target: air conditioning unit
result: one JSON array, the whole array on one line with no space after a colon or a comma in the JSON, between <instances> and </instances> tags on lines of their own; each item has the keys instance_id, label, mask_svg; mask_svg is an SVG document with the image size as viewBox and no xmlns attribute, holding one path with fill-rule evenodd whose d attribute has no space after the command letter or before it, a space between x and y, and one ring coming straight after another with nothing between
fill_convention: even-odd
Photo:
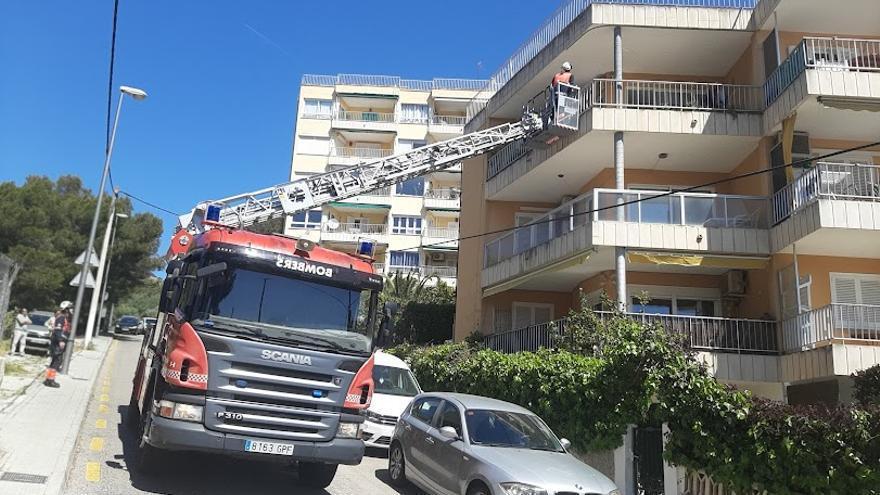
<instances>
[{"instance_id":1,"label":"air conditioning unit","mask_svg":"<svg viewBox=\"0 0 880 495\"><path fill-rule=\"evenodd\" d=\"M431 255L431 260L434 261L444 261L445 259L445 254L441 252L432 252Z\"/></svg>"},{"instance_id":2,"label":"air conditioning unit","mask_svg":"<svg viewBox=\"0 0 880 495\"><path fill-rule=\"evenodd\" d=\"M722 291L724 296L744 296L746 291L747 282L746 277L746 272L742 270L730 270L724 275Z\"/></svg>"}]
</instances>

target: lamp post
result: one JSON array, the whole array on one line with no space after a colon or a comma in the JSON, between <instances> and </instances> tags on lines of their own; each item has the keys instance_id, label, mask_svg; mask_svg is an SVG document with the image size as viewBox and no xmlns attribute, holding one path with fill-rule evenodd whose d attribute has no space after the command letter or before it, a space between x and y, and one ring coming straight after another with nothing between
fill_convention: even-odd
<instances>
[{"instance_id":1,"label":"lamp post","mask_svg":"<svg viewBox=\"0 0 880 495\"><path fill-rule=\"evenodd\" d=\"M107 254L101 258L102 262L106 258L105 277L107 281L101 284L101 293L98 305L97 328L99 329L94 333L98 336L100 329L100 323L102 319L103 309L104 303L107 297L107 289L109 285L109 277L113 248L115 244L115 239L118 228L114 228L112 232L109 249ZM125 219L129 218L129 215L121 213L117 213L113 216L118 219Z\"/></svg>"},{"instance_id":2,"label":"lamp post","mask_svg":"<svg viewBox=\"0 0 880 495\"><path fill-rule=\"evenodd\" d=\"M80 280L84 281L78 287L74 307L71 328L66 340L64 360L60 371L64 374L68 372L77 328L86 284L84 282L87 279L91 253L94 248L94 243L101 211L103 195L111 161L112 153L122 105L125 95L129 95L136 100L142 100L147 97L147 93L140 89L127 86L120 86L120 93L109 145L106 152L105 160L98 192L95 210L85 253L83 266L80 275Z\"/></svg>"},{"instance_id":3,"label":"lamp post","mask_svg":"<svg viewBox=\"0 0 880 495\"><path fill-rule=\"evenodd\" d=\"M97 273L95 286L93 290L85 332L84 346L88 347L92 337L95 333L96 319L100 318L98 311L106 282L107 270L109 266L108 252L110 247L111 237L115 237L115 220L120 215L116 213L116 204L120 190L116 188L110 204L110 211L102 243L102 246Z\"/></svg>"}]
</instances>

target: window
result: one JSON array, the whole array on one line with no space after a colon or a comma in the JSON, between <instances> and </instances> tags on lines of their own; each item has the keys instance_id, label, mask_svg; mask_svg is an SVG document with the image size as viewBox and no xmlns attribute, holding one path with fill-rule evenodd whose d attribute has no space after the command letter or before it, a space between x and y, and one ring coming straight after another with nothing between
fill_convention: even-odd
<instances>
[{"instance_id":1,"label":"window","mask_svg":"<svg viewBox=\"0 0 880 495\"><path fill-rule=\"evenodd\" d=\"M422 231L422 218L417 216L399 216L395 215L393 218L392 234L415 235L421 235Z\"/></svg>"},{"instance_id":2,"label":"window","mask_svg":"<svg viewBox=\"0 0 880 495\"><path fill-rule=\"evenodd\" d=\"M428 397L415 402L412 407L411 413L413 417L428 424L432 422L434 416L441 402L440 398Z\"/></svg>"},{"instance_id":3,"label":"window","mask_svg":"<svg viewBox=\"0 0 880 495\"><path fill-rule=\"evenodd\" d=\"M778 274L782 312L782 319L788 319L811 309L810 289L811 283L811 277L802 275L799 283L796 283L794 265L792 264L780 270ZM800 308L798 308L798 298L800 298ZM797 295L799 290L800 296Z\"/></svg>"},{"instance_id":4,"label":"window","mask_svg":"<svg viewBox=\"0 0 880 495\"><path fill-rule=\"evenodd\" d=\"M840 274L831 274L832 296L832 302L836 304L865 305L880 305L880 276L874 275L852 274Z\"/></svg>"},{"instance_id":5,"label":"window","mask_svg":"<svg viewBox=\"0 0 880 495\"><path fill-rule=\"evenodd\" d=\"M417 178L411 179L401 183L398 183L395 190L397 195L410 196L423 196L425 189L425 181L423 177L419 177Z\"/></svg>"},{"instance_id":6,"label":"window","mask_svg":"<svg viewBox=\"0 0 880 495\"><path fill-rule=\"evenodd\" d=\"M429 115L429 110L427 105L419 104L401 104L400 122L405 123L427 123Z\"/></svg>"},{"instance_id":7,"label":"window","mask_svg":"<svg viewBox=\"0 0 880 495\"><path fill-rule=\"evenodd\" d=\"M305 136L300 135L296 150L296 154L317 155L325 156L329 155L330 149L330 141L329 137Z\"/></svg>"},{"instance_id":8,"label":"window","mask_svg":"<svg viewBox=\"0 0 880 495\"><path fill-rule=\"evenodd\" d=\"M437 430L446 426L453 427L460 437L462 434L462 425L461 416L458 408L453 405L449 402L444 402L444 405L440 415L438 424L437 425Z\"/></svg>"},{"instance_id":9,"label":"window","mask_svg":"<svg viewBox=\"0 0 880 495\"><path fill-rule=\"evenodd\" d=\"M413 397L419 394L420 390L414 377L410 370L403 368L375 365L373 373L373 378L375 385L375 394L382 394L409 397Z\"/></svg>"},{"instance_id":10,"label":"window","mask_svg":"<svg viewBox=\"0 0 880 495\"><path fill-rule=\"evenodd\" d=\"M636 295L631 298L632 311L647 314L671 315L694 316L701 316L712 317L717 316L716 309L716 301L711 299L690 298L676 297L667 297L649 298L644 300Z\"/></svg>"},{"instance_id":11,"label":"window","mask_svg":"<svg viewBox=\"0 0 880 495\"><path fill-rule=\"evenodd\" d=\"M554 305L550 304L513 302L513 329L519 329L551 321L553 318Z\"/></svg>"},{"instance_id":12,"label":"window","mask_svg":"<svg viewBox=\"0 0 880 495\"><path fill-rule=\"evenodd\" d=\"M308 98L304 100L305 107L303 113L303 118L322 119L330 119L332 112L332 101L323 99L308 99Z\"/></svg>"},{"instance_id":13,"label":"window","mask_svg":"<svg viewBox=\"0 0 880 495\"><path fill-rule=\"evenodd\" d=\"M483 410L466 410L466 419L470 440L473 445L484 445L494 447L520 448L558 452L563 452L562 447L557 438L541 419L534 415L505 411Z\"/></svg>"},{"instance_id":14,"label":"window","mask_svg":"<svg viewBox=\"0 0 880 495\"><path fill-rule=\"evenodd\" d=\"M397 144L396 151L397 153L401 153L411 151L411 150L426 146L426 141L422 140L417 140L399 139Z\"/></svg>"},{"instance_id":15,"label":"window","mask_svg":"<svg viewBox=\"0 0 880 495\"><path fill-rule=\"evenodd\" d=\"M414 251L391 251L391 255L390 262L391 266L402 267L415 267L419 266L419 253Z\"/></svg>"},{"instance_id":16,"label":"window","mask_svg":"<svg viewBox=\"0 0 880 495\"><path fill-rule=\"evenodd\" d=\"M292 220L291 227L299 229L315 229L320 227L322 219L322 214L320 210L310 210L306 212L300 212L293 215Z\"/></svg>"}]
</instances>

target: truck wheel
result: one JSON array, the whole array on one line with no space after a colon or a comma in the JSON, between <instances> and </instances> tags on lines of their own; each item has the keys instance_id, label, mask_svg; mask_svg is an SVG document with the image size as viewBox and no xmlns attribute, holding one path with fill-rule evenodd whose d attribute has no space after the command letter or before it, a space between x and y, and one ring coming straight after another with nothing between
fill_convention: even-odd
<instances>
[{"instance_id":1,"label":"truck wheel","mask_svg":"<svg viewBox=\"0 0 880 495\"><path fill-rule=\"evenodd\" d=\"M319 489L325 488L330 485L334 478L337 470L338 465L334 464L329 464L309 462L298 462L298 473L300 482L307 487Z\"/></svg>"},{"instance_id":2,"label":"truck wheel","mask_svg":"<svg viewBox=\"0 0 880 495\"><path fill-rule=\"evenodd\" d=\"M389 454L389 458L388 471L390 480L392 485L400 487L406 484L405 467L405 460L402 449L399 443L394 443L391 447Z\"/></svg>"}]
</instances>

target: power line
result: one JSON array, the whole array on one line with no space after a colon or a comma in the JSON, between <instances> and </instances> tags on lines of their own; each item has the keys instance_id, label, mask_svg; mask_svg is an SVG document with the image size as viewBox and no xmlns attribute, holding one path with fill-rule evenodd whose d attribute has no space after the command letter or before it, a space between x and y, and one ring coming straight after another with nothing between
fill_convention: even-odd
<instances>
[{"instance_id":1,"label":"power line","mask_svg":"<svg viewBox=\"0 0 880 495\"><path fill-rule=\"evenodd\" d=\"M518 230L541 224L554 222L635 204L645 201L671 196L678 193L688 192L771 172L789 167L792 167L811 162L818 161L854 151L880 146L880 140L872 143L840 150L822 155L803 159L746 173L680 189L674 189L647 197L634 199L560 217L532 222L525 225L512 227L460 237L456 239L428 244L422 244L403 250L411 250L420 248L441 247L447 247L452 242L459 242Z\"/></svg>"},{"instance_id":2,"label":"power line","mask_svg":"<svg viewBox=\"0 0 880 495\"><path fill-rule=\"evenodd\" d=\"M114 5L112 28L109 69L107 103L105 142L105 156L109 152L111 127L111 115L113 88L115 53L118 13L119 0L115 0ZM111 171L108 167L108 176L112 191L116 189Z\"/></svg>"},{"instance_id":3,"label":"power line","mask_svg":"<svg viewBox=\"0 0 880 495\"><path fill-rule=\"evenodd\" d=\"M175 217L181 216L175 212L157 205L149 201L145 200L126 191L120 191L120 193L132 199L157 210L166 213Z\"/></svg>"}]
</instances>

